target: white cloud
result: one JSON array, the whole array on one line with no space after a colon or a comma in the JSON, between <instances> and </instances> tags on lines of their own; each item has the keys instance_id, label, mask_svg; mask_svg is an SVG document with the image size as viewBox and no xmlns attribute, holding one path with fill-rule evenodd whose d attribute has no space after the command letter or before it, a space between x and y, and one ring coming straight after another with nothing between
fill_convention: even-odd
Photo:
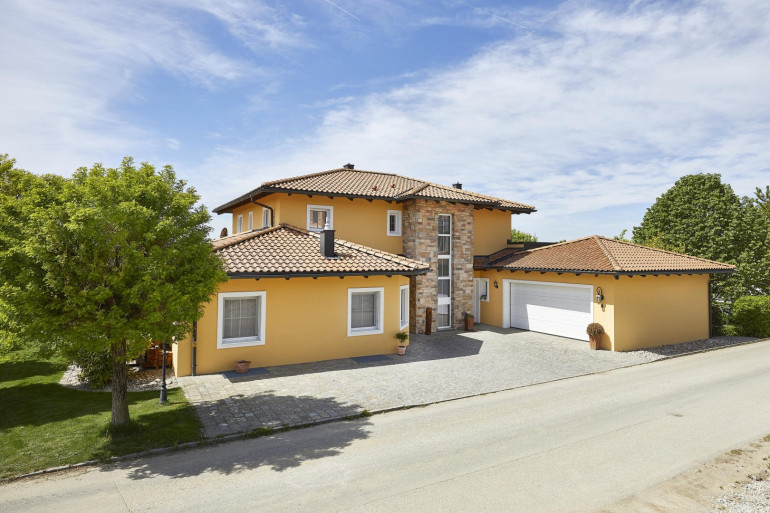
<instances>
[{"instance_id":1,"label":"white cloud","mask_svg":"<svg viewBox=\"0 0 770 513\"><path fill-rule=\"evenodd\" d=\"M675 5L665 2L636 2L626 9L583 2L567 3L538 21L549 31L537 32L518 31L512 39L490 46L466 62L413 83L351 102L349 98L337 105L332 102L320 126L307 136L268 151L244 151L243 162L213 155L206 164L238 175L238 184L210 199L212 204L227 200L264 180L338 166L350 160L362 168L391 171L447 183L460 179L468 188L534 204L540 209L526 223L547 238L563 238L584 235L571 230L591 223L597 233L613 234L640 220L644 208L683 174L702 171L719 172L744 195L767 180L770 158L770 101L770 8L763 2L709 0ZM637 218L607 215L615 207L630 213L628 205L636 205ZM247 184L242 178L244 169L256 170Z\"/></svg>"}]
</instances>

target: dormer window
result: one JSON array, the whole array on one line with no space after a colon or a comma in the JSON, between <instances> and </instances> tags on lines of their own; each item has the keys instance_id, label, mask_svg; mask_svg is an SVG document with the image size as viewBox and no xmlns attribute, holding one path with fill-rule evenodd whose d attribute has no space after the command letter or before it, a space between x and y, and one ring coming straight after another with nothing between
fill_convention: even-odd
<instances>
[{"instance_id":1,"label":"dormer window","mask_svg":"<svg viewBox=\"0 0 770 513\"><path fill-rule=\"evenodd\" d=\"M318 232L322 231L328 222L330 228L333 229L333 207L329 206L308 205L307 210L307 230Z\"/></svg>"},{"instance_id":2,"label":"dormer window","mask_svg":"<svg viewBox=\"0 0 770 513\"><path fill-rule=\"evenodd\" d=\"M402 212L399 210L387 210L387 236L401 236L402 216Z\"/></svg>"}]
</instances>

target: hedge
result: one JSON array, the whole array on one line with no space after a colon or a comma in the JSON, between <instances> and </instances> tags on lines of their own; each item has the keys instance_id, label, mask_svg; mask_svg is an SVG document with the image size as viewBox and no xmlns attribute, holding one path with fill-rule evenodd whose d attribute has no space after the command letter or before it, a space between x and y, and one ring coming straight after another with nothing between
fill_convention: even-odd
<instances>
[{"instance_id":1,"label":"hedge","mask_svg":"<svg viewBox=\"0 0 770 513\"><path fill-rule=\"evenodd\" d=\"M738 335L765 338L770 337L770 296L743 296L736 300L733 305L730 321L735 327Z\"/></svg>"}]
</instances>

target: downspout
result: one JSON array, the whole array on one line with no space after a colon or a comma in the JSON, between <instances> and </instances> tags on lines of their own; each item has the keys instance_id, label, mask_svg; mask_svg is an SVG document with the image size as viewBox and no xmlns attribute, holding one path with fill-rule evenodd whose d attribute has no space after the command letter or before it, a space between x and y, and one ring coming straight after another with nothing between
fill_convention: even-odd
<instances>
[{"instance_id":1,"label":"downspout","mask_svg":"<svg viewBox=\"0 0 770 513\"><path fill-rule=\"evenodd\" d=\"M196 376L197 360L197 321L193 321L192 338L192 376Z\"/></svg>"},{"instance_id":2,"label":"downspout","mask_svg":"<svg viewBox=\"0 0 770 513\"><path fill-rule=\"evenodd\" d=\"M250 194L249 199L251 203L268 209L270 213L270 226L268 227L273 227L274 223L274 213L273 208L268 205L267 205L254 201L252 196Z\"/></svg>"},{"instance_id":3,"label":"downspout","mask_svg":"<svg viewBox=\"0 0 770 513\"><path fill-rule=\"evenodd\" d=\"M712 306L713 302L712 291L712 285L709 274L708 289L708 311L709 333L709 338L712 338L714 336L713 331Z\"/></svg>"}]
</instances>

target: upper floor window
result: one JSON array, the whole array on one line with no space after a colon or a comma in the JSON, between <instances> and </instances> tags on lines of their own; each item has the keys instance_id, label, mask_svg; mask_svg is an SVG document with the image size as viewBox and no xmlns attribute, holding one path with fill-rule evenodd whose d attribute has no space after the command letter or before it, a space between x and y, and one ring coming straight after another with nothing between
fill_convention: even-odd
<instances>
[{"instance_id":1,"label":"upper floor window","mask_svg":"<svg viewBox=\"0 0 770 513\"><path fill-rule=\"evenodd\" d=\"M265 228L269 227L271 224L270 214L270 210L266 208L263 208L262 217L262 227Z\"/></svg>"},{"instance_id":2,"label":"upper floor window","mask_svg":"<svg viewBox=\"0 0 770 513\"><path fill-rule=\"evenodd\" d=\"M254 218L253 212L249 212L248 215L248 229L249 231L253 230L254 226L253 220Z\"/></svg>"},{"instance_id":3,"label":"upper floor window","mask_svg":"<svg viewBox=\"0 0 770 513\"><path fill-rule=\"evenodd\" d=\"M333 228L333 207L329 206L309 205L307 207L307 229L313 231L319 231L323 230L328 221L330 228Z\"/></svg>"},{"instance_id":4,"label":"upper floor window","mask_svg":"<svg viewBox=\"0 0 770 513\"><path fill-rule=\"evenodd\" d=\"M387 210L387 236L401 236L402 216L402 212L399 210Z\"/></svg>"},{"instance_id":5,"label":"upper floor window","mask_svg":"<svg viewBox=\"0 0 770 513\"><path fill-rule=\"evenodd\" d=\"M237 218L236 233L240 233L243 232L243 215L238 215Z\"/></svg>"},{"instance_id":6,"label":"upper floor window","mask_svg":"<svg viewBox=\"0 0 770 513\"><path fill-rule=\"evenodd\" d=\"M402 285L400 288L400 327L402 330L409 325L409 285Z\"/></svg>"}]
</instances>

